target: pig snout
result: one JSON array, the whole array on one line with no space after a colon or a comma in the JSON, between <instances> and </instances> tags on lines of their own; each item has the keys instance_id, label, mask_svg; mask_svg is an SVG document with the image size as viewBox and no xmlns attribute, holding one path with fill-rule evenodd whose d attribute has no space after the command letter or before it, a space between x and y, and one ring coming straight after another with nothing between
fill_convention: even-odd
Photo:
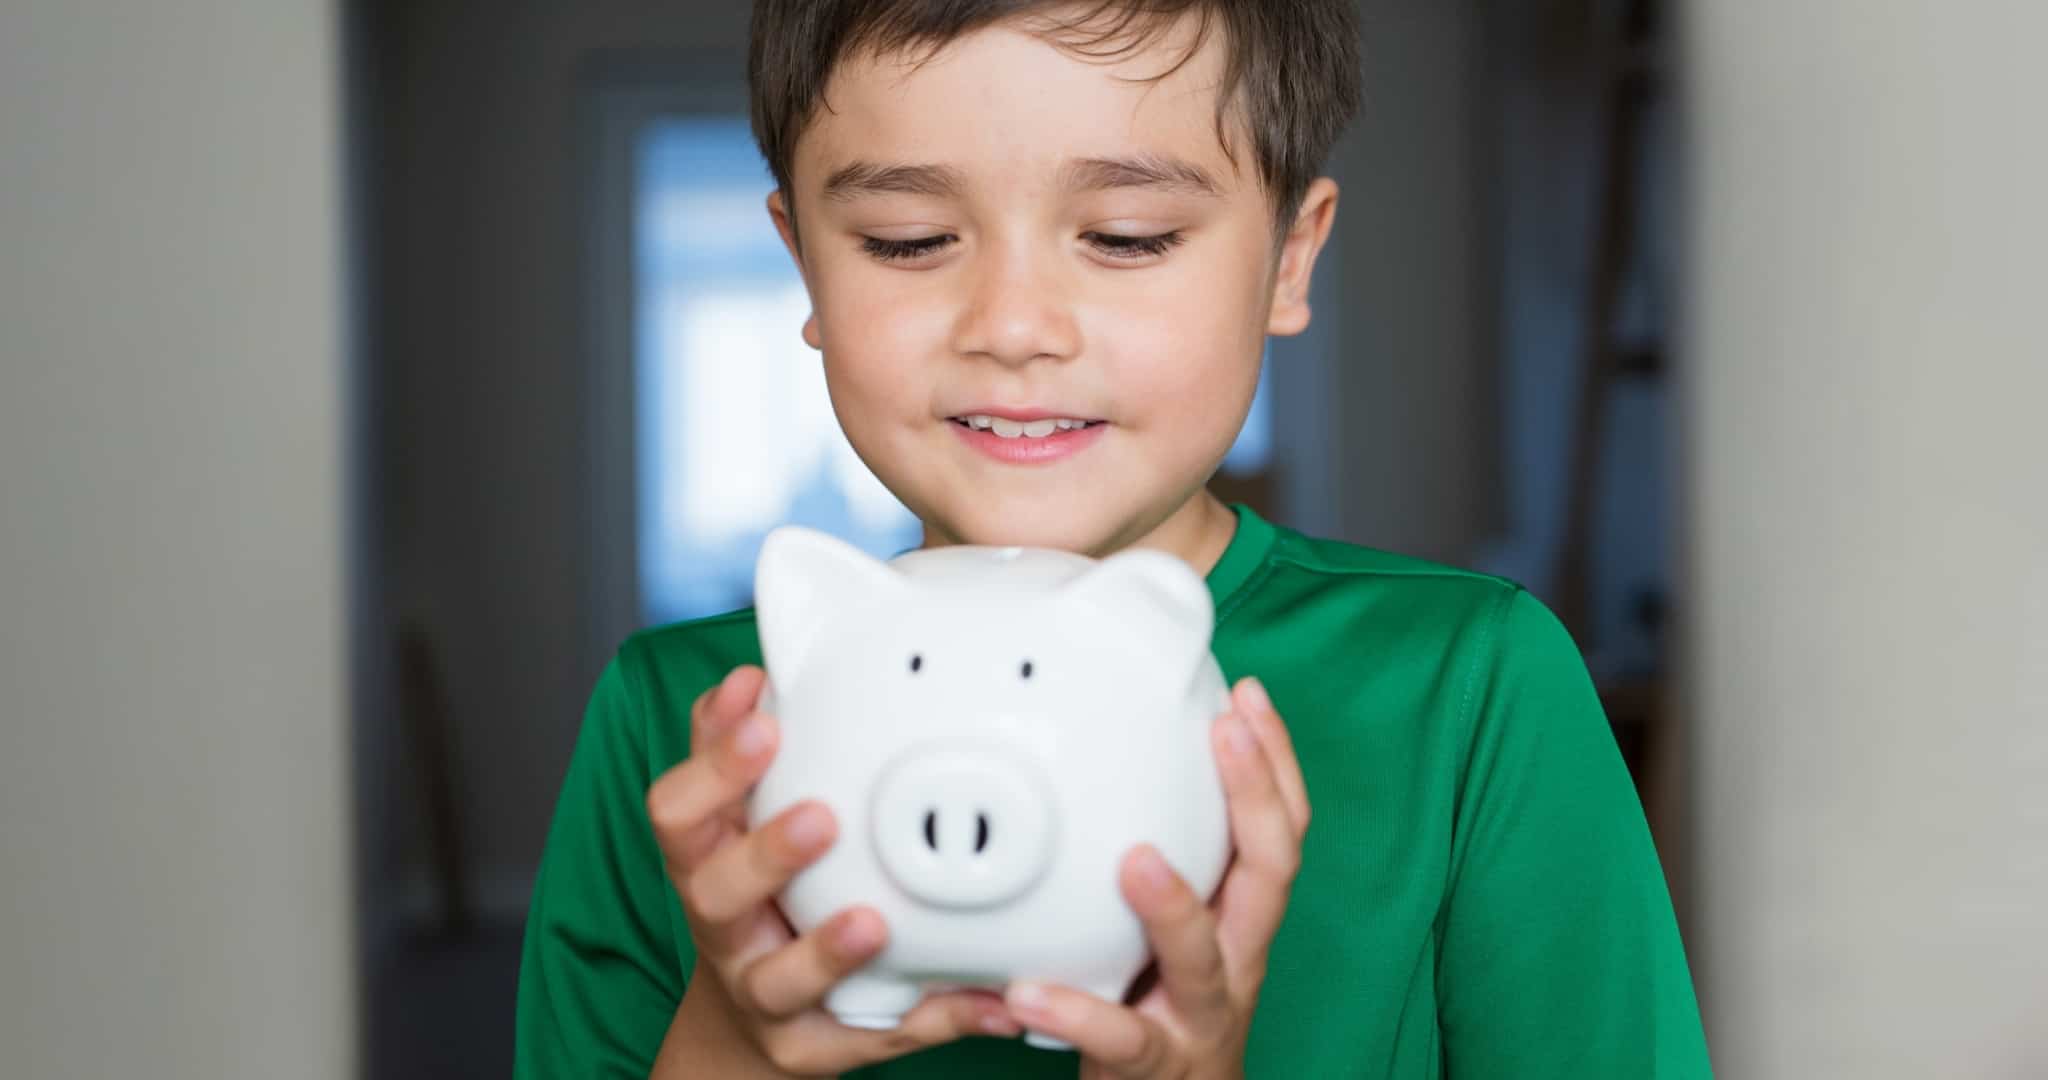
<instances>
[{"instance_id":1,"label":"pig snout","mask_svg":"<svg viewBox=\"0 0 2048 1080\"><path fill-rule=\"evenodd\" d=\"M939 907L972 908L1000 905L1029 889L1042 875L1051 858L1056 830L1049 786L1028 757L992 745L950 744L917 747L891 762L876 787L871 821L872 841L882 867L901 889L921 902Z\"/></svg>"}]
</instances>

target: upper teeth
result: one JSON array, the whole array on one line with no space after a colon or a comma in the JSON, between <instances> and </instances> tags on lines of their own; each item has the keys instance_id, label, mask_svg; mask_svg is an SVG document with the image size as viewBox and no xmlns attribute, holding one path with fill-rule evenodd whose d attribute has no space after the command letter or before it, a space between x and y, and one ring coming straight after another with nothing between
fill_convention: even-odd
<instances>
[{"instance_id":1,"label":"upper teeth","mask_svg":"<svg viewBox=\"0 0 2048 1080\"><path fill-rule=\"evenodd\" d=\"M1021 437L1040 438L1048 436L1055 432L1077 429L1087 426L1088 421L1068 418L1045 419L1028 422L1018 422L999 417L977 414L959 418L971 428L991 431L1001 438L1016 438Z\"/></svg>"}]
</instances>

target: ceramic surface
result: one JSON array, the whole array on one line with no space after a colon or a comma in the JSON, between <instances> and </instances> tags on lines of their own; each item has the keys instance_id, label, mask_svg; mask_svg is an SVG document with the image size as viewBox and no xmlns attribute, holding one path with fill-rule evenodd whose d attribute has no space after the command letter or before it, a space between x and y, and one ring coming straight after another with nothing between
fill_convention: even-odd
<instances>
[{"instance_id":1,"label":"ceramic surface","mask_svg":"<svg viewBox=\"0 0 2048 1080\"><path fill-rule=\"evenodd\" d=\"M826 1005L843 1023L887 1029L934 986L1002 987L1014 977L1053 980L1117 1001L1148 960L1142 929L1117 889L1119 863L1134 844L1151 843L1205 897L1219 882L1230 849L1224 799L1207 732L1228 705L1228 689L1209 649L1214 609L1205 584L1183 562L1161 552L1131 551L1102 560L1037 549L955 547L913 552L886 564L819 532L791 527L770 534L757 569L757 615L769 682L763 705L782 725L781 749L748 803L755 824L804 799L821 799L838 817L839 839L779 900L799 932L854 904L874 906L889 925L889 944L873 962L833 990Z\"/></svg>"}]
</instances>

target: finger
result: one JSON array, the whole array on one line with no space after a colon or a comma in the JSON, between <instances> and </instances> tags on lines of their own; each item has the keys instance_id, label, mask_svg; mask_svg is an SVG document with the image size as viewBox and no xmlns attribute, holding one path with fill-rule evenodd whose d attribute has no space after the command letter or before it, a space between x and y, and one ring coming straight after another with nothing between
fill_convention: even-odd
<instances>
[{"instance_id":1,"label":"finger","mask_svg":"<svg viewBox=\"0 0 2048 1080\"><path fill-rule=\"evenodd\" d=\"M879 914L870 908L860 907L843 911L794 941L746 964L734 982L736 997L749 1009L777 1020L792 1017L818 1006L830 988L873 958L887 942L887 928Z\"/></svg>"},{"instance_id":2,"label":"finger","mask_svg":"<svg viewBox=\"0 0 2048 1080\"><path fill-rule=\"evenodd\" d=\"M691 751L710 744L729 730L755 708L766 679L765 671L751 664L734 668L717 686L700 694L691 707Z\"/></svg>"},{"instance_id":3,"label":"finger","mask_svg":"<svg viewBox=\"0 0 2048 1080\"><path fill-rule=\"evenodd\" d=\"M776 896L795 874L824 853L836 836L836 822L830 810L814 800L791 807L738 840L715 851L682 883L681 892L686 910L711 928L728 925Z\"/></svg>"},{"instance_id":4,"label":"finger","mask_svg":"<svg viewBox=\"0 0 2048 1080\"><path fill-rule=\"evenodd\" d=\"M1285 911L1288 895L1300 858L1300 838L1294 831L1271 768L1258 741L1241 718L1232 713L1216 724L1217 757L1225 788L1231 832L1236 849L1235 861L1226 874L1217 900L1218 938L1232 977L1254 976Z\"/></svg>"},{"instance_id":5,"label":"finger","mask_svg":"<svg viewBox=\"0 0 2048 1080\"><path fill-rule=\"evenodd\" d=\"M1261 682L1253 676L1239 681L1232 695L1237 709L1247 720L1273 768L1278 785L1297 834L1305 833L1311 813L1305 782L1290 734Z\"/></svg>"},{"instance_id":6,"label":"finger","mask_svg":"<svg viewBox=\"0 0 2048 1080\"><path fill-rule=\"evenodd\" d=\"M757 667L745 665L733 669L719 685L699 697L691 726L692 753L700 752L704 747L714 745L755 710L766 684L766 672ZM731 833L744 831L746 824L745 808L740 801L733 801L718 814L732 824Z\"/></svg>"},{"instance_id":7,"label":"finger","mask_svg":"<svg viewBox=\"0 0 2048 1080\"><path fill-rule=\"evenodd\" d=\"M752 961L781 949L795 938L794 932L772 900L794 875L830 848L837 826L823 805L809 803L790 808L755 832L738 832L733 840L708 856L691 873L674 875L674 883L701 953L714 962L729 983Z\"/></svg>"},{"instance_id":8,"label":"finger","mask_svg":"<svg viewBox=\"0 0 2048 1080\"><path fill-rule=\"evenodd\" d=\"M1146 1074L1156 1070L1166 1055L1167 1035L1156 1023L1134 1010L1074 989L1051 984L1020 981L1012 984L1004 997L1010 1014L1028 1030L1070 1043L1085 1059L1123 1073Z\"/></svg>"},{"instance_id":9,"label":"finger","mask_svg":"<svg viewBox=\"0 0 2048 1080\"><path fill-rule=\"evenodd\" d=\"M953 991L926 995L905 1017L894 1032L879 1033L890 1045L891 1056L952 1041L968 1035L986 1035L1009 1038L1022 1034L1022 1026L1012 1017L1001 996L985 992Z\"/></svg>"},{"instance_id":10,"label":"finger","mask_svg":"<svg viewBox=\"0 0 2048 1080\"><path fill-rule=\"evenodd\" d=\"M882 1031L850 1028L839 1024L822 1010L807 1012L769 1028L764 1034L763 1047L771 1060L785 1072L800 1075L837 1075L974 1034L1016 1036L1022 1029L1010 1017L1000 998L987 993L953 992L927 995L893 1029Z\"/></svg>"},{"instance_id":11,"label":"finger","mask_svg":"<svg viewBox=\"0 0 2048 1080\"><path fill-rule=\"evenodd\" d=\"M649 789L646 802L650 823L673 875L686 872L714 848L717 831L703 828L722 810L738 803L772 760L776 741L776 728L772 718L756 712L725 738L668 770Z\"/></svg>"},{"instance_id":12,"label":"finger","mask_svg":"<svg viewBox=\"0 0 2048 1080\"><path fill-rule=\"evenodd\" d=\"M1159 981L1176 1013L1191 1031L1226 1021L1229 1013L1229 988L1214 917L1207 904L1163 859L1157 849L1145 844L1133 850L1124 861L1120 878L1123 894L1142 923L1159 967Z\"/></svg>"},{"instance_id":13,"label":"finger","mask_svg":"<svg viewBox=\"0 0 2048 1080\"><path fill-rule=\"evenodd\" d=\"M667 840L657 842L664 848L673 882L679 883L683 874L699 866L722 846L744 835L744 821L736 821L729 813L715 813L712 819L700 823Z\"/></svg>"}]
</instances>

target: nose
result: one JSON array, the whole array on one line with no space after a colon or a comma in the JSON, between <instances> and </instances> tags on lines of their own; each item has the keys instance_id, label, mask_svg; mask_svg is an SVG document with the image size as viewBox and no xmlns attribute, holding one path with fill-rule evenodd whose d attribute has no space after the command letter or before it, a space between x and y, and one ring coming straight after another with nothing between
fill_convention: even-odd
<instances>
[{"instance_id":1,"label":"nose","mask_svg":"<svg viewBox=\"0 0 2048 1080\"><path fill-rule=\"evenodd\" d=\"M1051 858L1055 832L1048 787L1031 762L995 746L951 744L915 748L892 763L876 788L871 824L873 846L885 871L906 893L927 904L950 908L995 907L1025 891L1042 875Z\"/></svg>"},{"instance_id":2,"label":"nose","mask_svg":"<svg viewBox=\"0 0 2048 1080\"><path fill-rule=\"evenodd\" d=\"M1081 347L1078 324L1056 267L1048 265L1046 257L1015 244L989 251L973 273L968 298L955 325L953 346L960 355L987 357L1013 367L1042 359L1063 359L1073 357Z\"/></svg>"}]
</instances>

